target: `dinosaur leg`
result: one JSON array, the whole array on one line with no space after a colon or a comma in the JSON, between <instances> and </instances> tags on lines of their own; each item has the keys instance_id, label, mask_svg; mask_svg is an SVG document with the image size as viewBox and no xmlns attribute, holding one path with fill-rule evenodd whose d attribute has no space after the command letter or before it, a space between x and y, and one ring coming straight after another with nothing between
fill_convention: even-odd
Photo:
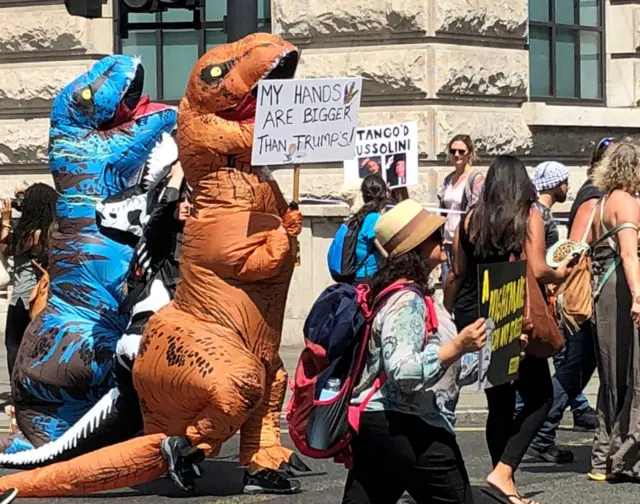
<instances>
[{"instance_id":1,"label":"dinosaur leg","mask_svg":"<svg viewBox=\"0 0 640 504\"><path fill-rule=\"evenodd\" d=\"M61 497L73 495L82 495L100 491L118 489L138 485L158 478L167 472L167 466L160 453L160 445L165 436L160 433L131 440L83 455L72 460L29 471L12 474L0 478L0 492L13 488L17 488L21 497Z\"/></svg>"},{"instance_id":2,"label":"dinosaur leg","mask_svg":"<svg viewBox=\"0 0 640 504\"><path fill-rule=\"evenodd\" d=\"M249 465L249 472L254 473L264 469L283 470L289 473L291 468L301 471L309 470L295 453L291 450L282 446L280 432L281 413L286 391L288 376L279 355L267 379L267 390L263 401L243 426L241 430L240 463L244 465Z\"/></svg>"},{"instance_id":3,"label":"dinosaur leg","mask_svg":"<svg viewBox=\"0 0 640 504\"><path fill-rule=\"evenodd\" d=\"M138 485L155 479L166 473L169 468L162 455L161 444L169 436L185 436L192 446L199 448L207 455L217 454L222 444L234 434L262 401L265 387L265 370L260 361L244 347L235 334L221 328L209 328L204 333L201 326L195 328L176 310L167 309L151 319L134 370L134 382L141 399L146 436L108 447L74 459L31 471L14 474L0 478L0 491L16 487L23 497L54 497L83 494ZM179 325L174 324L176 316Z\"/></svg>"}]
</instances>

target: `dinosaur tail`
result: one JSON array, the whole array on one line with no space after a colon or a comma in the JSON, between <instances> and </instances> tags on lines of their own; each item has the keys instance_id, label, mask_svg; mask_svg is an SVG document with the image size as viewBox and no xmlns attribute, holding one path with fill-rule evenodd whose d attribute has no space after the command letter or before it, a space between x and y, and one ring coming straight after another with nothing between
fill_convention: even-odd
<instances>
[{"instance_id":1,"label":"dinosaur tail","mask_svg":"<svg viewBox=\"0 0 640 504\"><path fill-rule=\"evenodd\" d=\"M161 454L161 442L167 437L163 434L154 434L133 439L86 454L71 460L28 471L8 475L0 478L0 493L14 487L18 490L20 497L48 498L90 494L102 491L119 489L143 484L156 479L167 473L168 467Z\"/></svg>"},{"instance_id":2,"label":"dinosaur tail","mask_svg":"<svg viewBox=\"0 0 640 504\"><path fill-rule=\"evenodd\" d=\"M33 449L7 454L0 454L0 466L7 468L29 469L70 459L110 445L130 439L142 431L143 424L137 396L133 393L121 393L118 388L114 388L108 393L74 425L56 440Z\"/></svg>"}]
</instances>

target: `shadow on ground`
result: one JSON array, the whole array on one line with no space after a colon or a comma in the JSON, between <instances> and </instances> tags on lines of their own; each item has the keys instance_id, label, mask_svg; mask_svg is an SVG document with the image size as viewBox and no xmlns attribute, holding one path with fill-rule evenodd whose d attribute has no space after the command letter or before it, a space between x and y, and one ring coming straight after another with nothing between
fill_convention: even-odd
<instances>
[{"instance_id":1,"label":"shadow on ground","mask_svg":"<svg viewBox=\"0 0 640 504\"><path fill-rule=\"evenodd\" d=\"M574 455L574 460L572 463L559 465L548 463L529 463L530 458L525 457L523 464L518 470L521 472L536 474L550 474L569 473L582 474L586 475L591 469L591 451L592 446L569 446Z\"/></svg>"}]
</instances>

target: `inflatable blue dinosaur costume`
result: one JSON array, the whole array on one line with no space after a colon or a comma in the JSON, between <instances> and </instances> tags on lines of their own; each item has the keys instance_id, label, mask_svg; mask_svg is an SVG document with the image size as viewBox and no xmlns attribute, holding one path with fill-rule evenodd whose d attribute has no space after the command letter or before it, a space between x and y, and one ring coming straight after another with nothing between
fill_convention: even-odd
<instances>
[{"instance_id":1,"label":"inflatable blue dinosaur costume","mask_svg":"<svg viewBox=\"0 0 640 504\"><path fill-rule=\"evenodd\" d=\"M117 55L104 58L61 91L54 101L51 117L49 161L56 188L60 195L57 206L58 229L51 235L50 294L47 306L30 324L24 336L11 379L19 433L10 437L0 447L6 455L14 453L24 465L36 464L44 460L29 460L28 451L60 438L114 387L113 360L117 342L129 322L129 314L119 312L119 306L125 296L125 286L133 251L132 244L119 243L101 234L96 223L96 204L136 184L147 157L165 132L170 132L175 126L177 114L173 108L151 102L142 95L144 72L139 59Z\"/></svg>"}]
</instances>

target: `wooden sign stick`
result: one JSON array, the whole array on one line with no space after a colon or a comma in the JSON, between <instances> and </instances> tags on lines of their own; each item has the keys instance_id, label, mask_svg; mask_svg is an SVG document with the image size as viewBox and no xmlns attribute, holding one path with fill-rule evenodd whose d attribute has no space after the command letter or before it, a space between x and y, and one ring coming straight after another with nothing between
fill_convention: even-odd
<instances>
[{"instance_id":1,"label":"wooden sign stick","mask_svg":"<svg viewBox=\"0 0 640 504\"><path fill-rule=\"evenodd\" d=\"M300 173L300 165L295 163L294 167L293 178L293 202L297 208L299 204L299 195ZM296 238L293 244L293 250L295 258L295 265L299 267L301 263L300 256L300 248L298 238Z\"/></svg>"}]
</instances>

